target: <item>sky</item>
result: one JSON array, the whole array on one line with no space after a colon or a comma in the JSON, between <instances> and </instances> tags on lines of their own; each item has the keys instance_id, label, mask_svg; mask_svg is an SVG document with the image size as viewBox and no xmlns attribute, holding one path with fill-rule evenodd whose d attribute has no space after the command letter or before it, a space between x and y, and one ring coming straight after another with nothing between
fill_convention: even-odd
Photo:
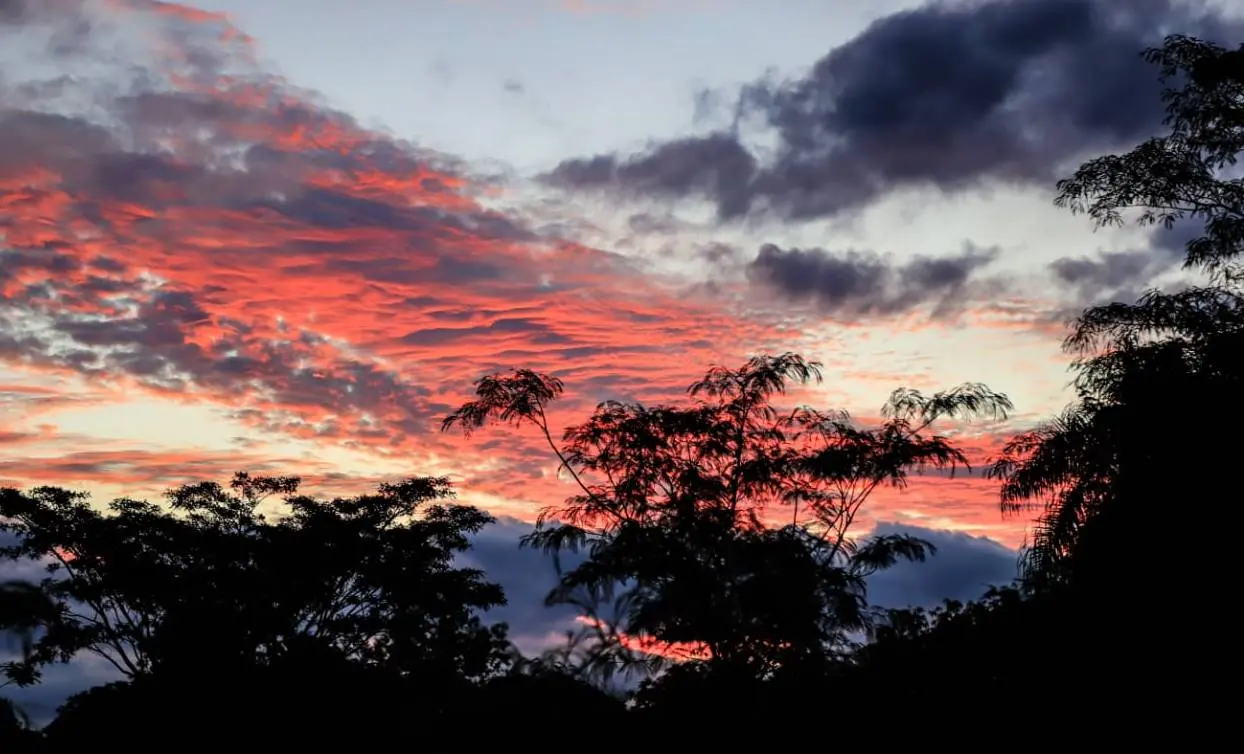
<instances>
[{"instance_id":1,"label":"sky","mask_svg":"<svg viewBox=\"0 0 1244 754\"><path fill-rule=\"evenodd\" d=\"M1177 283L1188 229L1102 228L1053 205L1054 183L1086 158L1129 148L1162 128L1158 83L1138 53L1172 31L1234 42L1244 37L1244 3L1165 0L978 0L971 2L744 0L213 0L189 5L145 0L0 0L0 485L56 484L111 495L152 496L184 480L226 479L236 470L301 474L316 490L357 492L382 480L418 474L450 474L462 498L504 518L491 536L500 543L570 491L532 433L491 430L468 440L437 432L480 375L521 366L561 376L568 392L551 417L558 427L580 420L602 399L669 401L712 364L738 365L754 353L794 350L825 364L825 382L792 398L869 419L898 386L932 391L977 380L1011 396L1017 413L1003 425L952 427L977 462L1070 400L1064 321L1082 307ZM996 547L1012 559L1027 522L999 514L995 484L977 475L918 478L906 490L878 492L862 525L935 533L989 563L965 581L974 590L996 576ZM950 595L939 577L966 573L947 555L918 588L895 575L891 602L926 602Z\"/></svg>"}]
</instances>

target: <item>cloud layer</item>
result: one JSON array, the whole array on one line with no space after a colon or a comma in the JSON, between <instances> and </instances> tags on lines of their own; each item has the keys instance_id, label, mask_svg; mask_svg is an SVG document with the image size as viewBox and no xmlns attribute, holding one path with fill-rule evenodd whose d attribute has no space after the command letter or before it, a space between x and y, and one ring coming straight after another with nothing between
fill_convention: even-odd
<instances>
[{"instance_id":1,"label":"cloud layer","mask_svg":"<svg viewBox=\"0 0 1244 754\"><path fill-rule=\"evenodd\" d=\"M857 251L835 253L820 249L783 249L767 243L746 269L753 283L769 287L790 300L812 302L822 311L843 319L872 315L890 315L906 313L925 305L932 305L932 316L937 317L961 308L966 301L963 297L978 270L987 266L997 258L997 251L966 248L959 255L939 258L916 257L898 265L874 253Z\"/></svg>"},{"instance_id":2,"label":"cloud layer","mask_svg":"<svg viewBox=\"0 0 1244 754\"><path fill-rule=\"evenodd\" d=\"M738 322L719 309L681 300L654 286L610 253L534 232L524 216L494 208L504 191L460 161L366 128L255 64L254 42L221 16L154 0L61 0L53 3L4 0L0 37L29 46L35 61L11 65L0 85L0 359L48 375L76 375L115 387L227 406L232 415L260 431L374 449L445 448L432 429L479 374L518 365L578 375L580 383L679 385L692 374L686 368L769 339L767 326ZM47 66L67 73L47 78Z\"/></svg>"},{"instance_id":3,"label":"cloud layer","mask_svg":"<svg viewBox=\"0 0 1244 754\"><path fill-rule=\"evenodd\" d=\"M263 448L263 440L291 440L362 453L413 473L447 469L459 475L462 490L503 505L517 498L525 515L568 494L539 439L503 431L476 438L469 448L434 429L483 373L519 366L557 373L572 388L553 425L576 421L600 398L670 400L712 363L738 363L755 351L837 347L824 326L909 314L960 315L1006 287L1001 249L965 245L956 255L899 257L883 251L772 242L744 252L727 242L702 246L696 260L704 269L731 268L737 299L671 288L633 259L568 239L554 199L533 210L520 185L423 146L371 129L258 64L257 43L219 14L157 0L0 0L0 47L6 56L0 83L0 364L37 382L0 386L0 407L12 421L0 470L4 482L78 484L105 481L153 488L190 476L220 479L242 464L346 482L352 470ZM545 178L557 186L710 201L718 219L822 219L850 213L909 186L955 191L996 181L1047 186L1063 165L1095 150L1124 147L1155 130L1160 114L1152 71L1135 53L1170 29L1218 37L1241 30L1199 5L1162 0L1000 0L935 4L882 18L792 80L762 79L744 88L734 102L735 129L660 143L639 155L607 155L565 161ZM105 405L124 396L211 407L248 428L244 442L209 450L96 445L44 422L44 415L72 406ZM1185 229L1154 235L1152 249L1060 258L1047 269L1078 305L1136 290L1178 260ZM924 480L903 494L879 493L880 517L924 513L956 521L998 524L993 483L972 477ZM680 234L676 220L634 213L633 232ZM894 364L870 384L880 396L914 377ZM777 146L760 149L757 131Z\"/></svg>"},{"instance_id":4,"label":"cloud layer","mask_svg":"<svg viewBox=\"0 0 1244 754\"><path fill-rule=\"evenodd\" d=\"M953 192L992 182L1051 185L1068 164L1088 154L1128 146L1153 134L1163 114L1153 71L1138 55L1173 30L1209 39L1238 37L1241 26L1220 16L1204 3L1178 0L994 0L990 2L937 2L881 18L848 42L827 52L806 74L787 80L763 79L743 88L734 105L733 128L708 135L661 142L636 155L607 154L564 161L544 177L549 184L571 189L609 189L628 194L709 200L724 220L760 215L789 219L827 218L856 210L898 189L930 187ZM752 129L777 143L765 150L749 146Z\"/></svg>"}]
</instances>

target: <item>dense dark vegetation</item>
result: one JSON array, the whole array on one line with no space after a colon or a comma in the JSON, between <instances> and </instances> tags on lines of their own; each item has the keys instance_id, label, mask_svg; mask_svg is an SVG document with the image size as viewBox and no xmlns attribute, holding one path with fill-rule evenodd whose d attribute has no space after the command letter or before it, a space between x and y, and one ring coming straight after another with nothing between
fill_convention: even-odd
<instances>
[{"instance_id":1,"label":"dense dark vegetation","mask_svg":"<svg viewBox=\"0 0 1244 754\"><path fill-rule=\"evenodd\" d=\"M452 561L489 517L453 502L447 480L418 477L353 498L322 499L302 493L296 479L237 476L228 487L206 482L172 490L165 505L118 499L102 511L77 494L54 488L0 491L0 557L48 564L46 579L0 584L0 627L17 638L21 656L2 667L8 684L37 684L46 666L89 652L112 664L125 680L79 693L42 730L32 730L14 704L0 705L0 746L5 751L54 751L106 742L143 750L177 743L414 744L428 751L543 742L619 750L685 730L689 739L851 740L895 735L880 724L973 730L1042 744L1194 732L1216 685L1217 620L1178 620L1186 609L1201 617L1218 563L1178 533L1187 508L1233 504L1244 351L1244 302L1237 256L1244 245L1244 183L1231 172L1244 143L1244 52L1176 36L1148 54L1168 83L1169 133L1122 155L1091 160L1058 186L1058 202L1101 223L1196 223L1203 231L1187 247L1186 265L1204 284L1089 309L1073 323L1065 346L1075 354L1075 402L1060 415L1010 442L986 471L1000 481L1003 513L1037 508L1040 514L1016 584L938 610L877 611L868 604L865 577L902 559L924 560L929 544L903 535L857 538L851 526L872 491L928 469L956 470L968 459L938 425L948 421L1005 418L1010 401L978 384L930 395L897 390L877 427L863 428L843 413L781 406L786 387L820 378L818 366L792 354L755 357L738 369L712 368L679 406L604 405L557 441L545 411L563 389L556 378L523 370L479 380L475 398L445 419L444 430L484 431L494 420L526 427L544 439L577 491L562 508L545 511L525 546L587 553L547 597L594 618L564 649L533 659L512 651L503 625L485 626L479 613L505 600L500 588ZM626 701L615 682L626 675L639 682Z\"/></svg>"}]
</instances>

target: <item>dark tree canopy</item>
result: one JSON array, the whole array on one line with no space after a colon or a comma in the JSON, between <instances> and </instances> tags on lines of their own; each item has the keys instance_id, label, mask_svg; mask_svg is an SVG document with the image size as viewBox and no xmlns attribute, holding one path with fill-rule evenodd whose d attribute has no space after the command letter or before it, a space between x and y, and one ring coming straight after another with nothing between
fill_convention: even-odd
<instances>
[{"instance_id":1,"label":"dark tree canopy","mask_svg":"<svg viewBox=\"0 0 1244 754\"><path fill-rule=\"evenodd\" d=\"M873 429L859 427L846 413L775 404L789 386L821 379L821 366L793 354L757 356L738 368L715 367L688 388L688 404L648 406L611 401L600 404L585 423L565 429L561 445L554 441L545 410L564 388L558 379L524 370L480 379L476 397L446 419L443 427L472 431L492 421L535 425L580 491L563 505L545 510L527 544L553 551L587 549L588 561L562 574L561 583L548 597L549 604L574 604L595 619L585 631L594 640L588 661L608 670L637 661L658 662L650 651L637 659L623 636L665 647L693 645L716 665L741 665L762 676L792 662L820 661L849 649L852 635L869 624L864 577L901 559L922 560L931 549L927 542L899 534L856 541L850 531L869 495L880 485L904 486L911 470L964 468L968 460L949 438L930 431L942 419L1004 418L1011 406L1006 397L975 384L928 396L909 390L897 390L884 408L885 423Z\"/></svg>"},{"instance_id":2,"label":"dark tree canopy","mask_svg":"<svg viewBox=\"0 0 1244 754\"><path fill-rule=\"evenodd\" d=\"M476 612L504 602L502 591L476 571L455 567L451 559L490 518L476 509L446 503L452 492L446 479L418 478L381 486L375 494L325 500L301 494L297 478L249 476L242 473L226 488L212 482L188 485L169 492L166 506L126 499L113 501L105 512L91 505L84 495L53 488L0 491L0 530L16 540L0 550L0 558L45 562L49 572L35 593L25 588L21 604L6 599L5 627L21 629L31 636L26 657L4 666L9 679L21 685L36 682L42 667L86 651L104 658L128 680L150 675L268 666L293 656L330 655L361 666L381 667L400 676L472 680L494 673L505 659L504 626L485 628Z\"/></svg>"},{"instance_id":3,"label":"dark tree canopy","mask_svg":"<svg viewBox=\"0 0 1244 754\"><path fill-rule=\"evenodd\" d=\"M1058 203L1089 214L1097 223L1199 223L1203 231L1187 244L1186 270L1209 273L1208 284L1147 292L1139 300L1089 308L1073 322L1065 346L1075 356L1075 400L1062 414L1010 441L990 470L1002 481L1001 500L1005 511L1040 510L1019 589L1000 590L968 605L951 604L938 611L896 611L868 647L856 654L852 683L865 682L867 690L901 688L906 679L956 674L967 691L959 701L990 715L1006 714L1017 696L1087 713L1079 724L1112 735L1172 733L1186 740L1222 725L1222 710L1215 703L1216 661L1235 638L1218 620L1195 621L1194 639L1179 637L1180 605L1198 613L1225 594L1223 574L1234 571L1227 548L1204 547L1178 530L1189 516L1237 501L1238 428L1244 421L1237 397L1244 384L1244 294L1237 258L1244 245L1244 186L1234 166L1244 145L1244 47L1234 50L1176 35L1146 54L1167 81L1168 133L1123 154L1093 159L1060 185ZM1066 741L1065 730L1049 731L1050 740ZM1037 719L1054 722L1049 713L1047 704ZM934 718L948 710L933 704Z\"/></svg>"},{"instance_id":4,"label":"dark tree canopy","mask_svg":"<svg viewBox=\"0 0 1244 754\"><path fill-rule=\"evenodd\" d=\"M1003 508L1021 511L1034 504L1043 508L1026 561L1028 578L1064 582L1092 574L1103 583L1127 583L1127 553L1148 538L1146 530L1185 501L1235 498L1233 483L1201 470L1231 468L1236 445L1227 438L1244 418L1236 400L1244 374L1244 296L1236 260L1244 245L1244 180L1230 172L1244 146L1244 46L1233 51L1192 37L1174 36L1146 55L1167 82L1168 134L1144 142L1129 153L1092 159L1059 186L1058 203L1089 214L1097 223L1200 223L1204 230L1187 244L1186 267L1210 271L1211 283L1173 291L1151 290L1137 301L1089 308L1073 323L1064 347L1076 355L1075 402L1055 419L1013 439L992 469L1003 481ZM1162 422L1174 410L1180 417L1174 426ZM1179 439L1167 441L1162 435L1174 431Z\"/></svg>"},{"instance_id":5,"label":"dark tree canopy","mask_svg":"<svg viewBox=\"0 0 1244 754\"><path fill-rule=\"evenodd\" d=\"M1107 155L1088 161L1069 178L1059 182L1057 204L1087 214L1100 224L1122 224L1131 214L1139 223L1171 225L1185 219L1203 225L1204 232L1187 244L1187 265L1201 267L1234 276L1233 261L1244 247L1244 180L1224 172L1235 165L1244 146L1244 46L1231 50L1203 40L1177 35L1169 37L1162 46L1145 51L1145 59L1159 67L1161 79L1167 84L1163 97L1166 105L1168 133L1150 139L1124 155Z\"/></svg>"}]
</instances>

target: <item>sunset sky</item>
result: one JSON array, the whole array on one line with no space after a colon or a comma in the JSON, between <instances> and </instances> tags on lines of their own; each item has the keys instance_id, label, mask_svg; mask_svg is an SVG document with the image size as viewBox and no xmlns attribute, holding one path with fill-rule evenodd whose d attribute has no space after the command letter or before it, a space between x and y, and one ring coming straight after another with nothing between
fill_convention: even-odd
<instances>
[{"instance_id":1,"label":"sunset sky","mask_svg":"<svg viewBox=\"0 0 1244 754\"><path fill-rule=\"evenodd\" d=\"M531 434L488 431L468 440L438 433L439 420L467 397L476 377L521 366L560 375L569 389L554 422L571 423L604 398L670 400L712 363L737 364L755 352L793 350L825 363L826 382L796 399L872 417L894 387L934 390L976 380L1011 395L1019 413L1007 426L965 428L964 441L981 461L1009 434L1061 408L1069 399L1062 321L1079 308L1178 280L1185 230L1101 229L1052 205L1053 183L1085 158L1130 147L1160 129L1158 83L1137 53L1171 31L1239 41L1242 4L1136 0L1017 0L929 4L891 0L214 0L197 5L138 0L0 0L0 484L61 484L111 495L154 495L186 479L226 479L235 469L301 474L320 489L357 491L383 479L430 472L454 476L464 501L521 521L568 493L548 454ZM879 495L866 523L945 530L1018 546L1025 522L1002 518L988 480L917 478L906 492Z\"/></svg>"}]
</instances>

